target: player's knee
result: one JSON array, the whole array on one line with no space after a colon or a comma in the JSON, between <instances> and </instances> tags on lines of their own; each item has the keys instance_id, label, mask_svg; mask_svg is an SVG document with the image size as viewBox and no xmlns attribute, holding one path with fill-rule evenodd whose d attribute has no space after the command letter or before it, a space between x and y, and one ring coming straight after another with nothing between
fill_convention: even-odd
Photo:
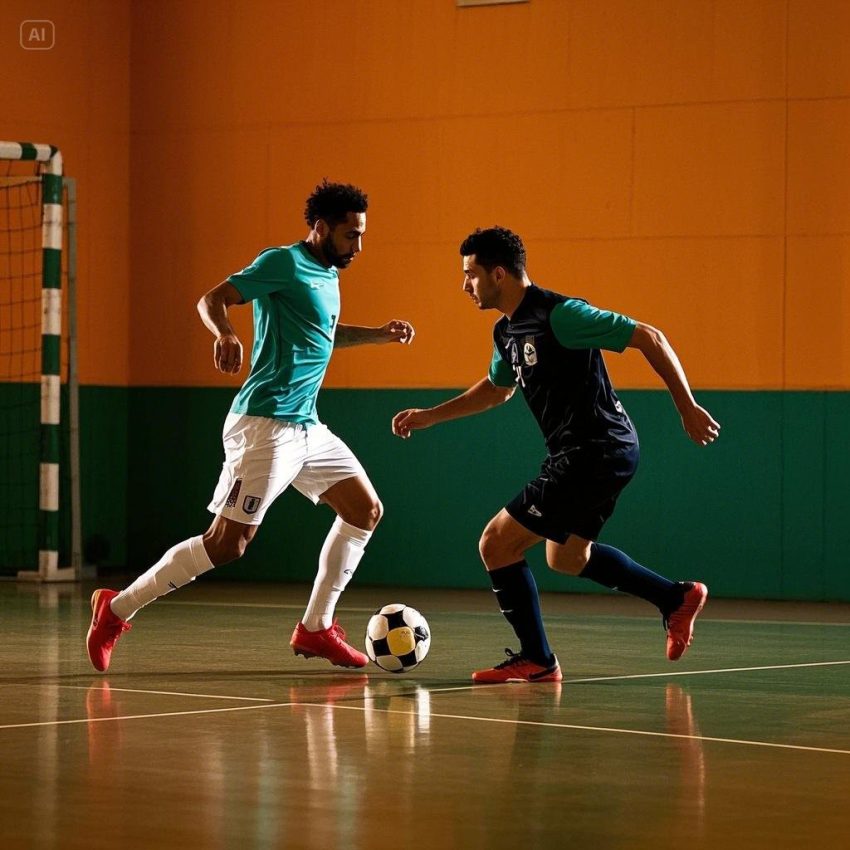
<instances>
[{"instance_id":1,"label":"player's knee","mask_svg":"<svg viewBox=\"0 0 850 850\"><path fill-rule=\"evenodd\" d=\"M235 561L243 556L256 531L253 527L246 527L242 533L216 536L204 536L204 545L211 562L216 567Z\"/></svg>"},{"instance_id":2,"label":"player's knee","mask_svg":"<svg viewBox=\"0 0 850 850\"><path fill-rule=\"evenodd\" d=\"M343 521L360 529L367 531L373 531L381 520L384 511L382 503L377 498L373 501L359 506L354 510L349 510L338 514Z\"/></svg>"},{"instance_id":3,"label":"player's knee","mask_svg":"<svg viewBox=\"0 0 850 850\"><path fill-rule=\"evenodd\" d=\"M376 498L370 508L367 515L364 529L370 531L374 530L383 517L384 509L382 502Z\"/></svg>"},{"instance_id":4,"label":"player's knee","mask_svg":"<svg viewBox=\"0 0 850 850\"><path fill-rule=\"evenodd\" d=\"M582 572L589 559L589 550L583 550L565 551L558 552L557 555L547 558L548 566L553 570L562 573L572 575L577 575Z\"/></svg>"},{"instance_id":5,"label":"player's knee","mask_svg":"<svg viewBox=\"0 0 850 850\"><path fill-rule=\"evenodd\" d=\"M502 537L494 530L488 526L481 535L479 542L479 553L482 560L487 569L499 568L520 559L521 553L509 552Z\"/></svg>"}]
</instances>

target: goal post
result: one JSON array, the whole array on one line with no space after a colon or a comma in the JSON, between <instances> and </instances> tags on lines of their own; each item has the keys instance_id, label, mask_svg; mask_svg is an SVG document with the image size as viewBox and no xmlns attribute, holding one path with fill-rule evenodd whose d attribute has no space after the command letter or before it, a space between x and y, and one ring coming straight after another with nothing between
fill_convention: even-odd
<instances>
[{"instance_id":1,"label":"goal post","mask_svg":"<svg viewBox=\"0 0 850 850\"><path fill-rule=\"evenodd\" d=\"M27 256L27 248L15 244L15 239L26 240L24 203L16 207L10 202L1 226L8 232L9 244L3 255L4 277L13 280L16 275L24 279L40 277L40 375L29 375L22 364L20 381L40 382L40 412L38 428L38 469L33 468L32 474L38 478L37 499L37 519L34 524L36 557L33 563L18 565L17 579L40 581L70 581L80 578L79 560L69 551L70 566L60 564L60 493L62 477L68 471L61 469L63 451L62 408L63 296L62 254L64 232L63 165L61 151L52 145L23 142L0 142L0 161L33 164L33 173L21 176L9 165L3 191L24 187L33 194L30 205L40 203L40 258L34 245ZM23 320L10 336L10 346L38 346L38 342L24 342L27 321ZM39 294L27 292L21 296L22 305L29 299L34 310L38 307ZM40 259L40 275L31 268ZM16 377L2 374L0 380L7 381ZM16 308L11 304L6 313L13 315ZM39 282L33 279L31 289L36 290ZM10 445L8 451L10 458L16 449ZM13 441L10 435L2 435L5 440ZM72 404L76 412L76 398Z\"/></svg>"}]
</instances>

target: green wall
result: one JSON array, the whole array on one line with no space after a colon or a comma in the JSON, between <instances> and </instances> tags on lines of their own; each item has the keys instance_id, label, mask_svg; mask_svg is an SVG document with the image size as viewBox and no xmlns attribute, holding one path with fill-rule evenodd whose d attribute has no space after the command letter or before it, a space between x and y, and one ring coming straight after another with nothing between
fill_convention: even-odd
<instances>
[{"instance_id":1,"label":"green wall","mask_svg":"<svg viewBox=\"0 0 850 850\"><path fill-rule=\"evenodd\" d=\"M0 442L0 577L16 577L18 570L38 570L39 508L39 474L41 454L40 401L40 383L0 383L0 434L5 436ZM69 504L70 494L69 433L64 432L59 445L60 469L60 504ZM70 563L71 537L70 511L60 514L59 535L59 555L62 563ZM69 410L67 388L63 387L61 398L61 416L63 421L68 422Z\"/></svg>"},{"instance_id":2,"label":"green wall","mask_svg":"<svg viewBox=\"0 0 850 850\"><path fill-rule=\"evenodd\" d=\"M644 564L675 578L706 580L715 596L737 597L850 600L843 554L850 549L850 525L845 521L850 454L843 434L850 410L850 393L796 392L699 392L699 399L723 425L722 439L709 448L697 448L686 438L666 392L625 390L621 395L639 430L643 463L601 539L622 548ZM452 587L486 587L477 552L477 539L486 521L535 473L542 458L542 439L519 397L498 410L419 433L406 442L390 435L391 415L407 406L427 406L452 395L454 390L326 390L319 399L322 419L350 444L367 469L385 505L385 515L357 575L360 583ZM103 536L111 551L102 563L142 571L173 543L204 530L211 519L205 508L217 480L222 457L220 430L232 396L231 390L139 388L119 390L85 387L83 391L84 537ZM287 492L270 510L260 532L241 562L218 569L217 577L244 580L310 581L314 574L317 554L332 517L328 507L314 507L296 492ZM532 560L541 590L595 591L594 584L550 573L538 552Z\"/></svg>"},{"instance_id":3,"label":"green wall","mask_svg":"<svg viewBox=\"0 0 850 850\"><path fill-rule=\"evenodd\" d=\"M87 562L118 566L130 565L135 569L135 562L128 555L127 541L128 527L128 509L130 489L128 441L130 425L129 406L131 390L115 387L82 386L80 392L80 468L84 555Z\"/></svg>"}]
</instances>

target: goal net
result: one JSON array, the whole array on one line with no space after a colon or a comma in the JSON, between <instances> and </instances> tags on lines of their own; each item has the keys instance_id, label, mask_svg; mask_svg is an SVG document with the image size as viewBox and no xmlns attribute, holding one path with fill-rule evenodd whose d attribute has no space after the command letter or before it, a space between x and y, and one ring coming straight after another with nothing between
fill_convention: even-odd
<instances>
[{"instance_id":1,"label":"goal net","mask_svg":"<svg viewBox=\"0 0 850 850\"><path fill-rule=\"evenodd\" d=\"M53 146L22 143L0 142L0 576L42 580L69 580L78 577L73 565L69 421L70 338L68 332L68 268L62 260L67 238L61 155Z\"/></svg>"}]
</instances>

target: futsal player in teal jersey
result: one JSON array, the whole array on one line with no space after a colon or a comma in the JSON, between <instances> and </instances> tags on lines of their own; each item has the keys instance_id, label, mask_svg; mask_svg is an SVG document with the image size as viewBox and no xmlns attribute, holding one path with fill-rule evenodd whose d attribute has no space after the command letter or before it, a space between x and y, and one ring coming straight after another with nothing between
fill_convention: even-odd
<instances>
[{"instance_id":1,"label":"futsal player in teal jersey","mask_svg":"<svg viewBox=\"0 0 850 850\"><path fill-rule=\"evenodd\" d=\"M636 471L639 454L637 434L610 382L600 349L621 352L628 347L639 349L667 385L689 437L701 446L715 441L720 425L696 403L676 354L658 329L619 314L597 309L586 302L537 287L527 276L525 249L518 235L499 227L474 232L461 245L465 291L479 309L495 309L504 314L494 327L494 348L488 376L461 395L431 409L408 409L394 416L393 432L406 439L415 430L484 411L507 401L519 387L545 438L547 455L539 474L488 523L478 545L502 612L517 634L521 649L493 668L473 672L473 681L484 683L561 681L562 674L543 627L536 584L524 556L528 549L545 540L547 563L553 570L576 575L643 598L657 606L667 627L667 658L677 661L691 643L694 622L707 597L707 588L699 582L673 582L643 567L617 548L595 542L622 491Z\"/></svg>"},{"instance_id":2,"label":"futsal player in teal jersey","mask_svg":"<svg viewBox=\"0 0 850 850\"><path fill-rule=\"evenodd\" d=\"M306 200L305 218L310 230L305 241L265 250L247 267L208 292L197 304L202 320L215 337L214 364L219 371L235 375L242 368L243 348L227 316L230 307L253 301L254 337L250 373L234 400L223 428L225 459L218 484L208 508L215 516L208 530L169 549L158 562L121 592L101 588L92 594L92 618L86 645L94 669L106 671L117 639L130 628L129 620L144 606L213 568L239 558L252 540L269 506L290 485L315 503L326 503L338 514L320 552L318 571L304 616L296 626L289 643L297 655L325 658L338 667L365 667L368 656L348 644L333 615L338 599L355 571L383 510L373 485L348 446L318 420L316 400L333 348L374 343L411 343L415 330L407 321L393 320L377 328L340 324L339 270L347 268L361 250L366 226L367 196L357 187L323 181Z\"/></svg>"}]
</instances>

